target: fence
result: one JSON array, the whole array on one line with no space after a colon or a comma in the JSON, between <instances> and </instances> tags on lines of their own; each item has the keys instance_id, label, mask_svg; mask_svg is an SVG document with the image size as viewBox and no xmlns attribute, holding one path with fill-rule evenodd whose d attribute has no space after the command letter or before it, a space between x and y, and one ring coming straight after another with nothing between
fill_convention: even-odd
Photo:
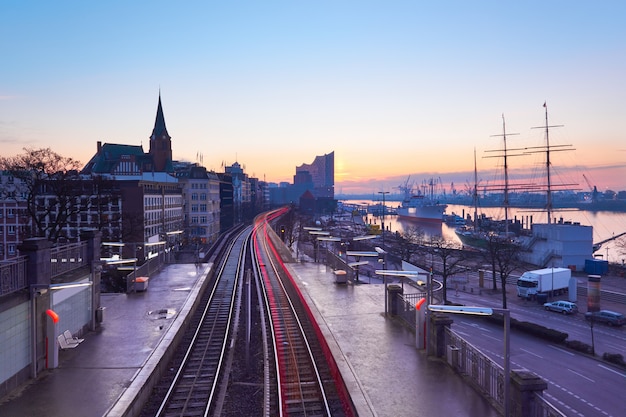
<instances>
[{"instance_id":1,"label":"fence","mask_svg":"<svg viewBox=\"0 0 626 417\"><path fill-rule=\"evenodd\" d=\"M494 362L475 347L463 339L448 328L446 328L445 337L445 341L447 357L448 362L453 369L466 377L467 381L480 392L494 402L501 413L504 409L504 373L502 367Z\"/></svg>"},{"instance_id":2,"label":"fence","mask_svg":"<svg viewBox=\"0 0 626 417\"><path fill-rule=\"evenodd\" d=\"M81 242L50 248L51 272L51 277L53 278L73 270L87 265L87 258L86 254L87 248L87 242Z\"/></svg>"},{"instance_id":3,"label":"fence","mask_svg":"<svg viewBox=\"0 0 626 417\"><path fill-rule=\"evenodd\" d=\"M535 406L531 408L531 417L566 417L566 414L557 409L554 405L549 402L541 395L535 393L533 404Z\"/></svg>"},{"instance_id":4,"label":"fence","mask_svg":"<svg viewBox=\"0 0 626 417\"><path fill-rule=\"evenodd\" d=\"M21 256L7 261L0 262L0 297L18 291L27 287L26 264L26 257Z\"/></svg>"},{"instance_id":5,"label":"fence","mask_svg":"<svg viewBox=\"0 0 626 417\"><path fill-rule=\"evenodd\" d=\"M154 273L160 270L166 262L166 252L160 252L157 256L150 259L142 265L137 267L137 268L126 276L126 284L127 292L131 292L135 291L135 279L138 277L150 277Z\"/></svg>"}]
</instances>

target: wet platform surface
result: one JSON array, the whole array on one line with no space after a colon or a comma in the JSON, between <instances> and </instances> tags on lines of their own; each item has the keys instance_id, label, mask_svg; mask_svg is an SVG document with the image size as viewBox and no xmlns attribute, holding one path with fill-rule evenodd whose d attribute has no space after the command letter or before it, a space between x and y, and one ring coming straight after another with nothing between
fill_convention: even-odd
<instances>
[{"instance_id":1,"label":"wet platform surface","mask_svg":"<svg viewBox=\"0 0 626 417\"><path fill-rule=\"evenodd\" d=\"M415 347L415 336L399 322L384 316L384 286L380 284L335 284L332 270L315 263L288 264L295 280L315 313L348 385L360 416L429 416L438 415L484 417L498 416L495 410L444 363L427 357ZM59 368L43 371L38 378L0 400L0 417L57 417L78 416L85 417L118 416L142 383L143 375L165 348L194 298L209 269L208 265L179 264L168 266L150 279L147 291L129 294L103 294L104 320L98 330L84 335L85 341L77 348L60 352Z\"/></svg>"}]
</instances>

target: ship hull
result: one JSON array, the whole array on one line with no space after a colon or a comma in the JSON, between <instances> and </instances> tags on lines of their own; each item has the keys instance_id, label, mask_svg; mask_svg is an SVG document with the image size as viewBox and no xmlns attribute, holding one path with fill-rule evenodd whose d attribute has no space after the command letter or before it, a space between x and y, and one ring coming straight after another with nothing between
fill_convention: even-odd
<instances>
[{"instance_id":1,"label":"ship hull","mask_svg":"<svg viewBox=\"0 0 626 417\"><path fill-rule=\"evenodd\" d=\"M488 245L487 243L487 239L483 236L479 234L469 231L462 231L457 229L456 234L459 239L463 245L478 249L486 249Z\"/></svg>"},{"instance_id":2,"label":"ship hull","mask_svg":"<svg viewBox=\"0 0 626 417\"><path fill-rule=\"evenodd\" d=\"M401 207L397 209L397 214L400 219L405 220L424 222L435 222L442 223L443 219L443 212L445 211L446 205L440 204L432 205L418 207Z\"/></svg>"}]
</instances>

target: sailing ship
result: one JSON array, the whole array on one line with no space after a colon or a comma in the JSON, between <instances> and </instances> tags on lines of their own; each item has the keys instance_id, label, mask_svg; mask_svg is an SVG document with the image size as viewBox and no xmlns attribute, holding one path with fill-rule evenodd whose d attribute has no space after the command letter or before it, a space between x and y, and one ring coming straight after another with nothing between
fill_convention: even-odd
<instances>
[{"instance_id":1,"label":"sailing ship","mask_svg":"<svg viewBox=\"0 0 626 417\"><path fill-rule=\"evenodd\" d=\"M510 240L515 236L521 235L521 223L517 221L513 224L509 219L508 211L509 205L508 193L509 191L508 168L508 157L511 155L508 153L506 140L507 136L505 118L502 114L503 130L503 134L493 136L502 136L503 140L503 144L502 156L504 160L504 184L503 188L499 186L491 187L492 191L501 189L503 193L504 220L496 220L483 214L478 215L478 183L476 157L476 152L474 149L474 185L472 197L474 212L473 218L470 226L465 226L455 229L455 232L460 241L465 245L481 249L487 248L489 242L496 240L503 241ZM500 155L490 156L491 157L500 157Z\"/></svg>"},{"instance_id":2,"label":"sailing ship","mask_svg":"<svg viewBox=\"0 0 626 417\"><path fill-rule=\"evenodd\" d=\"M551 183L550 162L550 152L556 150L560 151L573 150L570 145L550 145L548 129L561 126L550 126L548 122L548 115L547 106L544 102L545 114L545 125L539 128L545 129L546 144L542 146L518 149L507 149L506 144L507 135L503 117L503 135L504 145L503 152L505 173L503 206L505 214L504 220L495 220L482 216L478 216L477 210L478 202L476 163L475 161L474 216L471 228L467 226L457 229L456 234L463 244L472 247L482 249L486 248L492 240L506 240L520 246L520 259L533 265L559 267L584 268L585 259L593 259L593 227L561 220L553 221L552 191L556 186ZM511 221L508 217L509 202L508 198L509 186L507 171L507 158L512 155L509 151L519 152L523 154L536 153L544 153L546 157L546 176L547 182L545 186L533 184L516 184L515 186L528 191L546 191L546 202L545 211L547 215L547 223L535 223L524 229L518 220ZM572 184L562 184L567 186Z\"/></svg>"}]
</instances>

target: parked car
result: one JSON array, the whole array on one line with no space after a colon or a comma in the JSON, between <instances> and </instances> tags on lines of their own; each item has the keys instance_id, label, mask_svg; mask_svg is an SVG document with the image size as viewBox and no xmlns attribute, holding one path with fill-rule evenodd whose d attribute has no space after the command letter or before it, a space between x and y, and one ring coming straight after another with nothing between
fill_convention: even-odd
<instances>
[{"instance_id":1,"label":"parked car","mask_svg":"<svg viewBox=\"0 0 626 417\"><path fill-rule=\"evenodd\" d=\"M623 326L626 322L626 317L622 314L617 312L606 310L601 310L597 312L589 312L585 313L585 318L590 321L593 317L594 322L598 322L605 323L611 326Z\"/></svg>"},{"instance_id":2,"label":"parked car","mask_svg":"<svg viewBox=\"0 0 626 417\"><path fill-rule=\"evenodd\" d=\"M559 312L565 314L574 314L578 312L578 308L576 304L572 302L566 301L554 301L550 302L544 303L545 310Z\"/></svg>"}]
</instances>

